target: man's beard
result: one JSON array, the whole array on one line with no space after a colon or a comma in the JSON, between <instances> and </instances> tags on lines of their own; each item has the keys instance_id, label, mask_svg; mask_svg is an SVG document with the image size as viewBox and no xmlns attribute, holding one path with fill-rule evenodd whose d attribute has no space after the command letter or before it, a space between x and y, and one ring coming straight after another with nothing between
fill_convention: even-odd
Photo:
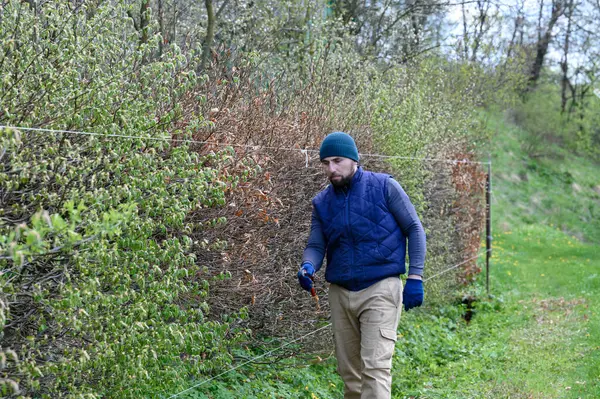
<instances>
[{"instance_id":1,"label":"man's beard","mask_svg":"<svg viewBox=\"0 0 600 399\"><path fill-rule=\"evenodd\" d=\"M352 176L346 176L348 177L343 177L343 178L339 180L335 180L335 181L331 178L330 177L330 182L333 186L337 188L341 188L345 187L349 185L352 179Z\"/></svg>"}]
</instances>

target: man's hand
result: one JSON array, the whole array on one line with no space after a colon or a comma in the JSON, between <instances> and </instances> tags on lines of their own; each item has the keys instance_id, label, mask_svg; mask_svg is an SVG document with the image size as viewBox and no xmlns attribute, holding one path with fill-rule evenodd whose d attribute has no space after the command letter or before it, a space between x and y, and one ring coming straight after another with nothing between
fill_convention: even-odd
<instances>
[{"instance_id":1,"label":"man's hand","mask_svg":"<svg viewBox=\"0 0 600 399\"><path fill-rule=\"evenodd\" d=\"M405 310L407 311L412 308L422 305L424 296L423 283L421 279L407 278L403 293L403 301Z\"/></svg>"},{"instance_id":2,"label":"man's hand","mask_svg":"<svg viewBox=\"0 0 600 399\"><path fill-rule=\"evenodd\" d=\"M298 273L298 279L301 286L306 291L310 292L313 286L313 282L311 278L315 272L314 268L311 263L306 262L302 264L302 265Z\"/></svg>"}]
</instances>

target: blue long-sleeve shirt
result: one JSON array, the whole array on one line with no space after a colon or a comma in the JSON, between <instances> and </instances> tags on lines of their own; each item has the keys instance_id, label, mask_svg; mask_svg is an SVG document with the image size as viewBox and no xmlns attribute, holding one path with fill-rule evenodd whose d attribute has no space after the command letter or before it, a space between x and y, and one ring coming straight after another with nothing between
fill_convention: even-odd
<instances>
[{"instance_id":1,"label":"blue long-sleeve shirt","mask_svg":"<svg viewBox=\"0 0 600 399\"><path fill-rule=\"evenodd\" d=\"M387 186L386 199L388 207L402 231L407 238L408 242L409 269L408 274L423 275L424 265L426 250L426 239L424 230L413 205L405 192L397 181L390 178ZM303 262L310 262L317 271L321 268L325 254L326 243L320 220L313 208L310 234L306 248L303 256Z\"/></svg>"}]
</instances>

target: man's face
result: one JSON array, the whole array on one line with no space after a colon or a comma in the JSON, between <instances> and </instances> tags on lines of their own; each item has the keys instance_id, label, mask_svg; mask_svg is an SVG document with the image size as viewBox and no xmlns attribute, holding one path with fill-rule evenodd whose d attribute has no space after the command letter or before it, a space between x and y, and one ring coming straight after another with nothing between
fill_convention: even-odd
<instances>
[{"instance_id":1,"label":"man's face","mask_svg":"<svg viewBox=\"0 0 600 399\"><path fill-rule=\"evenodd\" d=\"M325 158L321 161L322 167L327 177L335 187L343 187L349 183L357 169L357 162L347 158L334 156L336 157L329 157Z\"/></svg>"}]
</instances>

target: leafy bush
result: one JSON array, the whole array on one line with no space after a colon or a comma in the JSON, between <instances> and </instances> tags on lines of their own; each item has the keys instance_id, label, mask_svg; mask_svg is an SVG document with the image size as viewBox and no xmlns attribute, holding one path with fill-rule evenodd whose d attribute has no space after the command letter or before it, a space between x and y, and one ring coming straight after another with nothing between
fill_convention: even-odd
<instances>
[{"instance_id":1,"label":"leafy bush","mask_svg":"<svg viewBox=\"0 0 600 399\"><path fill-rule=\"evenodd\" d=\"M2 190L0 237L1 299L11 307L3 328L2 347L11 347L19 354L20 362L3 364L2 376L19 383L23 396L50 397L147 397L186 384L190 375L208 373L232 361L227 349L244 335L229 322L246 317L243 310L222 321L209 318L208 297L210 278L196 262L196 253L205 249L189 237L194 226L185 217L194 209L224 205L224 190L239 183L222 176L222 169L232 162L231 150L201 156L187 144L173 145L168 139L189 137L190 129L205 124L201 114L187 115L184 126L178 102L200 81L189 67L189 60L174 49L164 61L148 62L155 41L140 47L134 35L122 35L130 29L123 5L106 3L89 16L82 7L71 11L69 2L49 2L35 12L25 3L10 2L2 11L3 19L0 36L4 50L0 123L96 131L98 136L62 134L1 129L0 183ZM105 138L104 133L147 137L143 139Z\"/></svg>"}]
</instances>

